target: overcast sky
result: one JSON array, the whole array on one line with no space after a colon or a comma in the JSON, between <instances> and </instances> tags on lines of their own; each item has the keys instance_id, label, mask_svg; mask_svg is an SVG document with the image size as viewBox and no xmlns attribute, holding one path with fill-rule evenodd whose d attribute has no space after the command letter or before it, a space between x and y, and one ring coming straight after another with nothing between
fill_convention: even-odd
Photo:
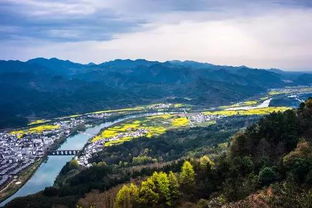
<instances>
[{"instance_id":1,"label":"overcast sky","mask_svg":"<svg viewBox=\"0 0 312 208\"><path fill-rule=\"evenodd\" d=\"M132 59L143 58L151 60L191 60L226 65L245 65L253 67L274 68L279 68L291 70L312 70L312 0L0 0L0 59L13 59L26 60L36 57L55 57L83 63L93 62L97 63L118 58L123 59L128 58Z\"/></svg>"}]
</instances>

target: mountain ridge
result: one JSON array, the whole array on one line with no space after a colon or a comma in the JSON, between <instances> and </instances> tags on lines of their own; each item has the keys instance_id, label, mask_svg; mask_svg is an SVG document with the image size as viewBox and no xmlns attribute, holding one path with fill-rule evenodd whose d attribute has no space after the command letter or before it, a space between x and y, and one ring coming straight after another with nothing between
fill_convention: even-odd
<instances>
[{"instance_id":1,"label":"mountain ridge","mask_svg":"<svg viewBox=\"0 0 312 208\"><path fill-rule=\"evenodd\" d=\"M0 60L0 62L7 62L16 61L26 63L34 63L40 61L66 62L68 63L80 65L87 66L91 64L93 66L104 66L107 64L119 62L119 63L124 62L129 62L127 63L135 62L139 62L144 63L142 62L154 63L163 64L170 63L176 65L183 65L183 66L187 65L192 66L196 65L201 68L210 66L217 67L224 67L239 68L243 67L251 69L257 69L270 71L271 69L258 68L245 66L246 65L238 66L224 65L220 65L204 62L200 62L189 60L182 60L184 61L178 60L158 61L153 61L145 59L115 59L107 61L101 62L97 64L93 62L87 63L85 64L77 62L72 61L67 59L65 60L55 57L50 58L40 57L35 57L37 58L33 58L26 61L14 60ZM284 71L286 70L279 69L273 69L275 70Z\"/></svg>"}]
</instances>

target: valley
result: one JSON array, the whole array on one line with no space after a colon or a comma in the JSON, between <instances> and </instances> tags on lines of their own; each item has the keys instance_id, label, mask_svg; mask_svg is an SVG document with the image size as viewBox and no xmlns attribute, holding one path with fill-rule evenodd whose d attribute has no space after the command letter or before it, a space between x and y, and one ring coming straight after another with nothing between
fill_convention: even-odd
<instances>
[{"instance_id":1,"label":"valley","mask_svg":"<svg viewBox=\"0 0 312 208\"><path fill-rule=\"evenodd\" d=\"M255 119L260 116L279 111L284 111L293 107L295 102L299 103L312 94L311 87L300 86L302 87L296 87L273 89L264 94L260 94L249 99L226 106L220 106L205 108L192 105L163 103L154 104L122 109L95 111L90 113L77 114L50 119L41 119L30 122L28 126L20 129L5 131L1 133L1 146L0 150L3 156L0 164L9 164L8 169L5 165L1 166L1 181L2 185L1 198L4 199L21 187L36 170L35 173L29 181L36 181L36 173L40 171L44 166L49 164L50 157L58 157L56 156L47 156L52 149L82 149L82 152L74 158L78 165L84 167L91 167L95 160L93 156L106 150L106 148L139 138L153 138L177 129L213 126L224 120L232 118L233 119L245 117L250 117ZM60 156L65 158L53 175L46 179L51 182L43 181L44 186L34 189L32 193L42 190L47 185L51 186L63 164L71 160L72 156ZM78 144L78 148L74 144L80 136L84 138ZM47 164L43 163L37 171L38 164L47 159ZM26 172L31 172L28 177L21 177ZM284 101L284 105L274 105L277 102ZM67 140L72 141L66 146ZM148 161L154 158L144 158ZM24 191L24 195L31 192ZM19 194L16 196L23 196L23 194ZM23 188L27 186L28 181ZM9 199L16 198L14 196Z\"/></svg>"},{"instance_id":2,"label":"valley","mask_svg":"<svg viewBox=\"0 0 312 208\"><path fill-rule=\"evenodd\" d=\"M312 208L312 0L197 0L156 0L0 0L0 208Z\"/></svg>"},{"instance_id":3,"label":"valley","mask_svg":"<svg viewBox=\"0 0 312 208\"><path fill-rule=\"evenodd\" d=\"M0 0L0 208L312 208L312 0L129 0Z\"/></svg>"}]
</instances>

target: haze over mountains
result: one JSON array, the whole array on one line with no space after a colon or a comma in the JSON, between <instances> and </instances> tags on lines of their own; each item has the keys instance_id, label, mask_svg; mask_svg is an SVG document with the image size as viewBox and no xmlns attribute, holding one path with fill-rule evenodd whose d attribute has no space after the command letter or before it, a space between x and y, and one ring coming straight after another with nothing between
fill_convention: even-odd
<instances>
[{"instance_id":1,"label":"haze over mountains","mask_svg":"<svg viewBox=\"0 0 312 208\"><path fill-rule=\"evenodd\" d=\"M274 88L295 85L303 85L312 84L312 74L275 70L253 69L243 66L239 67L221 66L205 63L201 63L190 61L169 61L165 62L149 61L141 59L135 60L117 60L96 64L82 64L56 59L35 58L25 62L17 61L0 61L0 89L1 93L0 108L0 128L24 125L27 123L27 119L36 117L45 118L112 108L131 106L156 102L178 102L208 106L218 105L240 100L265 91L270 88Z\"/></svg>"}]
</instances>

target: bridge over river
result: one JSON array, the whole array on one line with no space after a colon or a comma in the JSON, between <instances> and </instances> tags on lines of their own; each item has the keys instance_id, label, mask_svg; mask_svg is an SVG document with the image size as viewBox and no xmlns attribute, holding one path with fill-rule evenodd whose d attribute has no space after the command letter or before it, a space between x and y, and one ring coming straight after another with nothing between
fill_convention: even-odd
<instances>
[{"instance_id":1,"label":"bridge over river","mask_svg":"<svg viewBox=\"0 0 312 208\"><path fill-rule=\"evenodd\" d=\"M50 155L58 156L71 155L76 155L80 153L82 151L80 150L55 150L51 151L47 154Z\"/></svg>"}]
</instances>

